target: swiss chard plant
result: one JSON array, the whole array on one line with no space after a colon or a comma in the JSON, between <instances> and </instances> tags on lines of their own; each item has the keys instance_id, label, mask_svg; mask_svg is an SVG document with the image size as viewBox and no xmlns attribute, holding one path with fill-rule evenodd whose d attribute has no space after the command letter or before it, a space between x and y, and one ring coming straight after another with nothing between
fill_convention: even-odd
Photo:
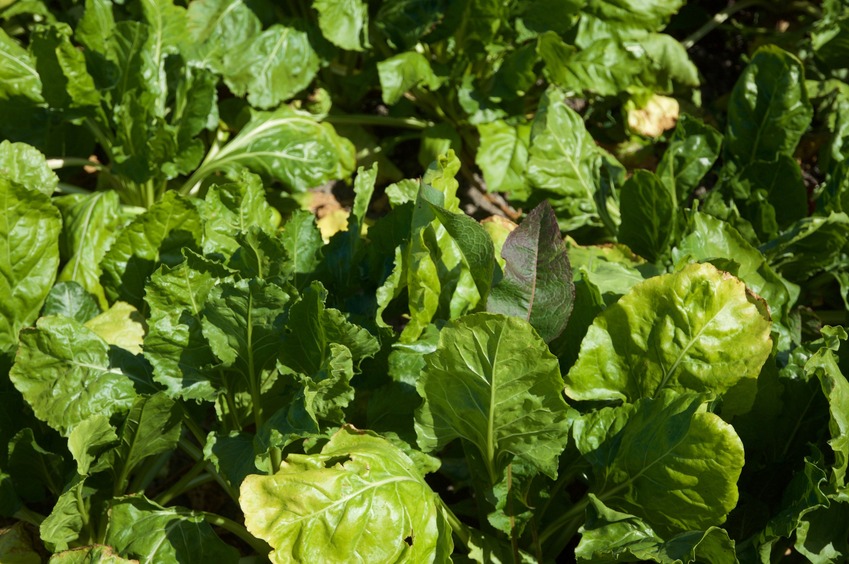
<instances>
[{"instance_id":1,"label":"swiss chard plant","mask_svg":"<svg viewBox=\"0 0 849 564\"><path fill-rule=\"evenodd\" d=\"M709 13L711 2L547 1L509 2L174 0L0 1L0 462L0 561L7 562L711 562L844 561L849 559L849 346L849 243L847 7L840 1L770 4L746 0ZM737 70L722 89L709 45ZM325 214L315 202L333 202L338 209Z\"/></svg>"}]
</instances>

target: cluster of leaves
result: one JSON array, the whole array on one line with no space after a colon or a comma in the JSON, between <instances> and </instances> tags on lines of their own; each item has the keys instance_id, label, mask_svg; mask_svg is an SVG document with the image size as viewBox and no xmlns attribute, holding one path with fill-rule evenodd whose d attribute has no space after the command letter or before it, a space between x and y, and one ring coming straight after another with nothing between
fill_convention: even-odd
<instances>
[{"instance_id":1,"label":"cluster of leaves","mask_svg":"<svg viewBox=\"0 0 849 564\"><path fill-rule=\"evenodd\" d=\"M772 562L792 551L819 563L849 559L849 348L845 328L849 306L849 88L845 80L849 5L828 0L781 41L754 49L721 110L698 107L698 73L681 43L661 31L685 2L608 0L312 2L197 0L184 5L169 0L52 2L18 0L0 10L0 136L0 514L9 524L0 535L2 561L99 562L232 562L269 557L273 562L540 561ZM675 95L691 109L659 143L635 136L614 148L599 116L651 104L658 94ZM327 240L298 197L317 185L339 179L351 184L354 198L344 227ZM479 171L490 189L532 209L518 226L502 218L479 222L461 210L462 189ZM388 156L413 133L426 173L408 180ZM628 170L620 160L635 141L656 152L655 166Z\"/></svg>"}]
</instances>

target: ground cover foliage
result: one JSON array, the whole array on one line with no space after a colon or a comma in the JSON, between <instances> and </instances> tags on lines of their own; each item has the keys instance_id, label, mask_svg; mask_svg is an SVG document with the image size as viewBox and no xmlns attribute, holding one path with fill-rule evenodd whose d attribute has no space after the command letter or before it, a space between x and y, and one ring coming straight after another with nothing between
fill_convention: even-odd
<instances>
[{"instance_id":1,"label":"ground cover foliage","mask_svg":"<svg viewBox=\"0 0 849 564\"><path fill-rule=\"evenodd\" d=\"M192 0L0 0L0 559L4 562L630 562L843 562L849 559L849 348L845 329L849 304L849 5L843 0L774 2L531 0L520 2L417 0Z\"/></svg>"}]
</instances>

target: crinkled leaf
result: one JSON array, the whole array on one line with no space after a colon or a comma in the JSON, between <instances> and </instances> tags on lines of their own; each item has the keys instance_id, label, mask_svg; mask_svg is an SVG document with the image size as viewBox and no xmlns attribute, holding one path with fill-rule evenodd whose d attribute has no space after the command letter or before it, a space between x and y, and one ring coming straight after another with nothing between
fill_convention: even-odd
<instances>
[{"instance_id":1,"label":"crinkled leaf","mask_svg":"<svg viewBox=\"0 0 849 564\"><path fill-rule=\"evenodd\" d=\"M135 397L134 382L140 376L122 371L118 357L110 353L110 347L104 340L78 322L64 317L53 316L41 318L36 327L22 332L16 362L10 373L11 380L30 405L37 416L65 436L79 423L97 413L108 416L130 409Z\"/></svg>"},{"instance_id":2,"label":"crinkled leaf","mask_svg":"<svg viewBox=\"0 0 849 564\"><path fill-rule=\"evenodd\" d=\"M218 562L226 564L239 562L239 553L235 548L221 541L201 514L181 508L163 508L141 496L114 498L109 511L109 523L106 533L106 542L124 557L138 559L139 563L170 562Z\"/></svg>"},{"instance_id":3,"label":"crinkled leaf","mask_svg":"<svg viewBox=\"0 0 849 564\"><path fill-rule=\"evenodd\" d=\"M804 73L802 64L796 57L774 45L760 47L734 86L728 105L728 118L726 138L726 147L738 165L745 165L758 160L773 161L781 154L791 156L803 134L810 124L813 113L804 84Z\"/></svg>"},{"instance_id":4,"label":"crinkled leaf","mask_svg":"<svg viewBox=\"0 0 849 564\"><path fill-rule=\"evenodd\" d=\"M288 258L284 245L278 233L270 235L256 226L251 226L247 231L236 234L234 238L237 248L228 263L228 267L239 273L242 278L260 278L283 286L290 277L292 272L292 265Z\"/></svg>"},{"instance_id":5,"label":"crinkled leaf","mask_svg":"<svg viewBox=\"0 0 849 564\"><path fill-rule=\"evenodd\" d=\"M507 465L517 456L553 478L557 472L557 460L568 439L566 414L567 406L562 396L562 381L557 360L527 322L516 318L484 313L464 316L442 330L436 351L426 356L426 366L415 387L425 401L416 412L416 430L420 447L429 452L459 437L478 449L490 473L490 484L494 485Z\"/></svg>"},{"instance_id":6,"label":"crinkled leaf","mask_svg":"<svg viewBox=\"0 0 849 564\"><path fill-rule=\"evenodd\" d=\"M140 354L142 350L142 343L145 332L144 320L139 312L132 306L124 302L117 301L108 310L85 322L85 326L99 336L108 344L120 347L134 354Z\"/></svg>"},{"instance_id":7,"label":"crinkled leaf","mask_svg":"<svg viewBox=\"0 0 849 564\"><path fill-rule=\"evenodd\" d=\"M135 564L138 560L128 560L114 553L111 547L103 545L95 545L75 548L65 551L54 553L49 560L49 564Z\"/></svg>"},{"instance_id":8,"label":"crinkled leaf","mask_svg":"<svg viewBox=\"0 0 849 564\"><path fill-rule=\"evenodd\" d=\"M656 262L668 250L676 228L677 204L674 192L653 173L645 170L637 170L622 186L620 198L621 220L618 236L619 241L626 244L636 253L652 262Z\"/></svg>"},{"instance_id":9,"label":"crinkled leaf","mask_svg":"<svg viewBox=\"0 0 849 564\"><path fill-rule=\"evenodd\" d=\"M632 403L643 397L654 397L663 390L708 392L720 395L735 387L742 412L754 400L756 379L772 348L769 321L741 281L707 264L692 264L677 273L659 276L641 283L596 318L582 343L579 358L565 378L567 395L577 400L622 400Z\"/></svg>"},{"instance_id":10,"label":"crinkled leaf","mask_svg":"<svg viewBox=\"0 0 849 564\"><path fill-rule=\"evenodd\" d=\"M223 56L224 78L227 85L233 93L239 96L247 95L247 99L252 106L262 109L270 109L293 97L310 84L318 71L320 60L310 43L307 33L296 28L275 24L234 49L228 49Z\"/></svg>"},{"instance_id":11,"label":"crinkled leaf","mask_svg":"<svg viewBox=\"0 0 849 564\"><path fill-rule=\"evenodd\" d=\"M36 67L42 81L42 93L47 103L53 108L89 112L100 103L100 95L95 86L93 78L88 73L83 53L72 44L70 39L72 34L71 27L62 22L48 26L39 26L34 29L30 39L30 50L36 58Z\"/></svg>"},{"instance_id":12,"label":"crinkled leaf","mask_svg":"<svg viewBox=\"0 0 849 564\"><path fill-rule=\"evenodd\" d=\"M68 549L70 544L78 539L86 523L88 516L83 514L84 509L78 501L90 496L91 491L85 492L84 480L80 477L75 477L72 482L58 498L51 512L39 526L41 539L56 551L63 551Z\"/></svg>"},{"instance_id":13,"label":"crinkled leaf","mask_svg":"<svg viewBox=\"0 0 849 564\"><path fill-rule=\"evenodd\" d=\"M199 169L207 174L217 170L232 170L239 167L245 167L268 178L279 181L289 190L301 192L330 180L346 177L355 169L354 146L346 139L339 136L330 124L317 122L311 115L296 112L285 105L273 112L253 112L252 117L245 127L208 162Z\"/></svg>"},{"instance_id":14,"label":"crinkled leaf","mask_svg":"<svg viewBox=\"0 0 849 564\"><path fill-rule=\"evenodd\" d=\"M306 210L297 210L285 223L281 240L291 260L295 274L307 274L313 272L319 264L319 253L323 245L320 232L316 226L315 215Z\"/></svg>"},{"instance_id":15,"label":"crinkled leaf","mask_svg":"<svg viewBox=\"0 0 849 564\"><path fill-rule=\"evenodd\" d=\"M548 343L559 336L565 328L572 310L575 294L571 268L565 245L561 237L555 214L548 203L544 202L536 207L506 239L501 253L506 262L504 277L492 290L487 303L487 311L523 318L529 322L544 340Z\"/></svg>"},{"instance_id":16,"label":"crinkled leaf","mask_svg":"<svg viewBox=\"0 0 849 564\"><path fill-rule=\"evenodd\" d=\"M681 394L664 389L656 397L639 400L633 413L615 439L604 441L599 448L609 454L596 456L600 460L608 459L609 463L594 468L595 479L590 491L609 508L639 516L663 539L688 531L697 531L721 524L738 499L737 482L744 463L743 445L731 426L714 414L704 412L705 395Z\"/></svg>"},{"instance_id":17,"label":"crinkled leaf","mask_svg":"<svg viewBox=\"0 0 849 564\"><path fill-rule=\"evenodd\" d=\"M556 207L561 210L561 227L568 230L587 224L599 223L594 197L599 181L601 159L595 143L585 127L582 118L565 104L565 94L555 89L549 89L541 101L532 126L527 173L527 177L533 187L551 193L553 198L561 200Z\"/></svg>"},{"instance_id":18,"label":"crinkled leaf","mask_svg":"<svg viewBox=\"0 0 849 564\"><path fill-rule=\"evenodd\" d=\"M186 27L188 44L184 50L201 64L221 73L226 71L223 64L224 57L231 50L240 50L242 46L262 32L262 25L259 19L249 7L241 0L207 0L199 2L191 2L188 7Z\"/></svg>"},{"instance_id":19,"label":"crinkled leaf","mask_svg":"<svg viewBox=\"0 0 849 564\"><path fill-rule=\"evenodd\" d=\"M761 246L760 249L767 258L773 268L793 282L801 282L820 272L842 267L849 242L849 217L846 213L841 212L817 217L808 217L796 222L793 226L778 237Z\"/></svg>"},{"instance_id":20,"label":"crinkled leaf","mask_svg":"<svg viewBox=\"0 0 849 564\"><path fill-rule=\"evenodd\" d=\"M216 397L219 384L217 372L210 368L218 362L202 333L202 311L210 291L219 279L228 278L229 272L222 266L187 250L187 261L172 269L165 264L153 274L146 288L145 299L149 308L148 331L144 341L144 356L153 366L154 379L166 387L169 393L175 397L211 401Z\"/></svg>"},{"instance_id":21,"label":"crinkled leaf","mask_svg":"<svg viewBox=\"0 0 849 564\"><path fill-rule=\"evenodd\" d=\"M389 105L395 104L406 92L415 87L424 86L434 91L440 84L439 80L433 71L427 59L420 53L415 50L395 55L377 64L379 78L382 91L383 102Z\"/></svg>"},{"instance_id":22,"label":"crinkled leaf","mask_svg":"<svg viewBox=\"0 0 849 564\"><path fill-rule=\"evenodd\" d=\"M75 281L97 298L100 305L104 310L107 305L105 292L100 282L101 270L100 263L124 220L121 210L118 193L111 191L99 191L92 194L63 196L54 200L62 213L64 226L63 231L63 258L67 261L59 275L59 281Z\"/></svg>"},{"instance_id":23,"label":"crinkled leaf","mask_svg":"<svg viewBox=\"0 0 849 564\"><path fill-rule=\"evenodd\" d=\"M51 315L61 315L72 318L80 323L84 323L96 316L101 312L94 297L85 290L82 286L75 282L58 282L50 291L46 298L42 314L46 316Z\"/></svg>"},{"instance_id":24,"label":"crinkled leaf","mask_svg":"<svg viewBox=\"0 0 849 564\"><path fill-rule=\"evenodd\" d=\"M0 179L0 264L0 350L9 350L16 343L20 329L34 322L55 280L59 261L58 239L61 228L59 213L46 195L28 190L4 180Z\"/></svg>"},{"instance_id":25,"label":"crinkled leaf","mask_svg":"<svg viewBox=\"0 0 849 564\"><path fill-rule=\"evenodd\" d=\"M361 0L314 0L313 8L318 11L318 23L324 37L337 46L347 50L362 51L364 47L369 47L368 32L368 6Z\"/></svg>"},{"instance_id":26,"label":"crinkled leaf","mask_svg":"<svg viewBox=\"0 0 849 564\"><path fill-rule=\"evenodd\" d=\"M588 0L583 8L582 12L608 22L613 22L642 27L648 29L653 28L657 29L663 26L670 17L677 12L684 4L684 0L642 0L638 2L615 0Z\"/></svg>"},{"instance_id":27,"label":"crinkled leaf","mask_svg":"<svg viewBox=\"0 0 849 564\"><path fill-rule=\"evenodd\" d=\"M197 248L201 237L201 221L194 204L171 190L146 212L138 216L116 236L101 262L102 274L101 281L110 301L123 300L140 310L144 308L144 287L150 276L160 264L174 266L183 261L182 251L184 247Z\"/></svg>"},{"instance_id":28,"label":"crinkled leaf","mask_svg":"<svg viewBox=\"0 0 849 564\"><path fill-rule=\"evenodd\" d=\"M846 531L849 526L849 503L843 502L832 502L828 507L818 507L804 514L800 519L796 532L796 542L794 546L798 552L812 562L841 562L846 560L849 555L849 536Z\"/></svg>"},{"instance_id":29,"label":"crinkled leaf","mask_svg":"<svg viewBox=\"0 0 849 564\"><path fill-rule=\"evenodd\" d=\"M333 436L318 455L290 455L276 474L270 476L250 475L242 483L240 500L248 530L268 542L274 549L271 555L272 562L308 561L321 562L362 562L448 561L453 545L449 528L441 511L438 499L415 468L412 460L400 450L382 438L346 426Z\"/></svg>"},{"instance_id":30,"label":"crinkled leaf","mask_svg":"<svg viewBox=\"0 0 849 564\"><path fill-rule=\"evenodd\" d=\"M0 554L4 555L4 560L10 564L42 564L43 560L42 555L36 550L37 542L33 537L37 536L27 530L28 525L22 521L18 521L10 526L4 527L0 532Z\"/></svg>"},{"instance_id":31,"label":"crinkled leaf","mask_svg":"<svg viewBox=\"0 0 849 564\"><path fill-rule=\"evenodd\" d=\"M51 170L44 155L33 147L24 143L13 143L5 140L0 143L0 176L31 191L37 191L49 196L56 190L59 180L55 173Z\"/></svg>"},{"instance_id":32,"label":"crinkled leaf","mask_svg":"<svg viewBox=\"0 0 849 564\"><path fill-rule=\"evenodd\" d=\"M104 414L95 414L81 422L73 428L68 437L68 448L77 464L77 473L82 476L105 469L107 461L103 459L96 463L95 462L104 451L118 442L118 436L115 429Z\"/></svg>"}]
</instances>

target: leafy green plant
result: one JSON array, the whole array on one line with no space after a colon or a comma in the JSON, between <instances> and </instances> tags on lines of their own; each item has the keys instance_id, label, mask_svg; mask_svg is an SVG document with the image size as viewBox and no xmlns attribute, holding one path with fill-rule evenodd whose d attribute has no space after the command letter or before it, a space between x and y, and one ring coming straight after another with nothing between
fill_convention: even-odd
<instances>
[{"instance_id":1,"label":"leafy green plant","mask_svg":"<svg viewBox=\"0 0 849 564\"><path fill-rule=\"evenodd\" d=\"M419 2L301 1L6 2L0 10L0 75L0 426L0 560L57 562L417 561L538 562L775 562L789 555L830 563L849 558L847 487L849 390L846 145L847 101L842 36L849 12L840 1L762 8L756 1L732 4L716 16L699 16L702 2ZM722 98L699 99L699 72L685 51L755 17L786 22L785 33L744 26L752 47ZM631 111L646 110L662 94L684 109L655 141L628 125ZM332 189L346 206L344 225L331 234L310 209L312 195ZM512 213L510 202L529 212L479 223L484 212ZM419 179L404 174L417 160L427 168Z\"/></svg>"}]
</instances>

